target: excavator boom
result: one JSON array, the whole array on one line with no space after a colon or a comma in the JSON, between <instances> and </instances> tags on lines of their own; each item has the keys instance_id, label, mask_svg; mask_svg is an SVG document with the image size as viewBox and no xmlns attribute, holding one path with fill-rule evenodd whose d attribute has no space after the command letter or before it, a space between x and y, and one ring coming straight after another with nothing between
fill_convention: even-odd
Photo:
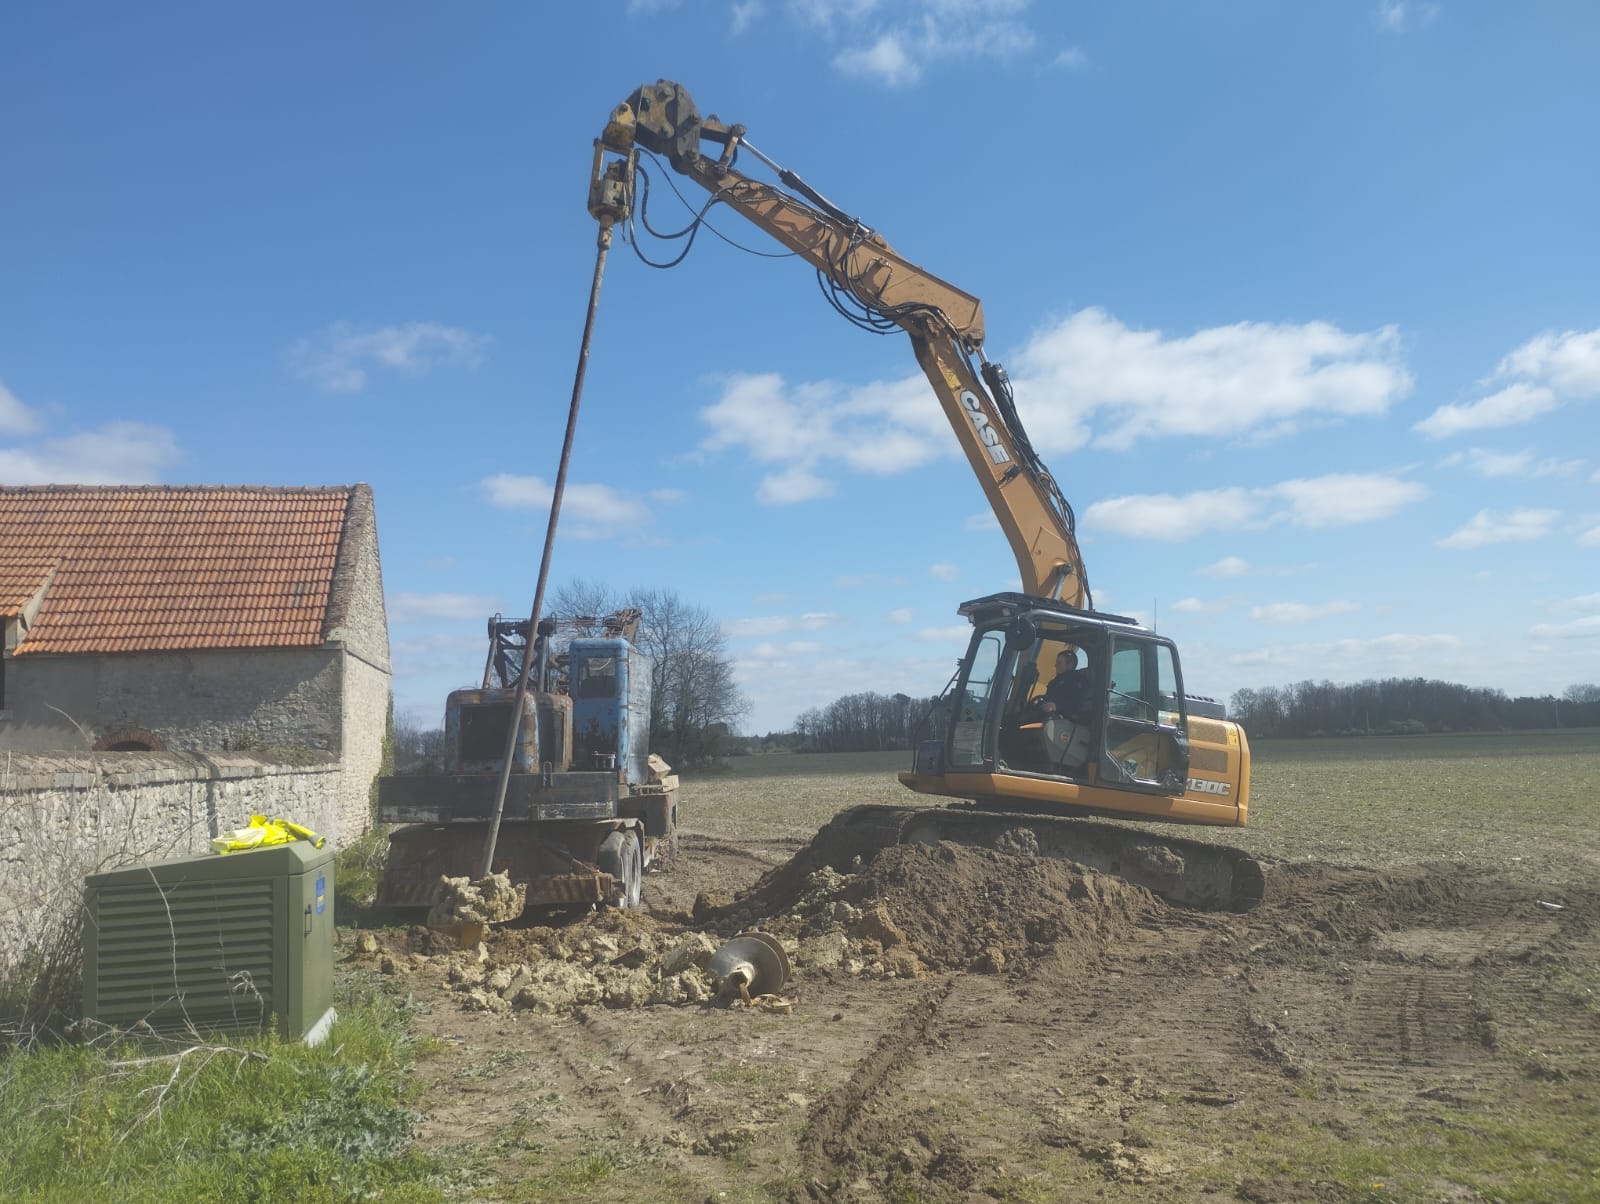
<instances>
[{"instance_id":1,"label":"excavator boom","mask_svg":"<svg viewBox=\"0 0 1600 1204\"><path fill-rule=\"evenodd\" d=\"M794 175L766 159L746 140L744 128L702 117L682 85L663 80L641 88L615 110L598 145L590 209L598 216L616 209L616 175L632 176L630 167L607 177L605 153L621 156L618 164L631 164L636 146L666 156L673 167L816 269L829 287L874 320L903 329L1013 550L1026 593L1085 608L1092 604L1071 510L1031 446L1011 403L1009 384L1001 367L982 358L985 334L982 301L900 256L878 233L836 207ZM743 148L774 168L787 190L747 176L735 165ZM713 157L702 152L706 144L719 150Z\"/></svg>"},{"instance_id":2,"label":"excavator boom","mask_svg":"<svg viewBox=\"0 0 1600 1204\"><path fill-rule=\"evenodd\" d=\"M985 327L981 301L898 254L879 233L752 146L743 127L702 115L682 85L663 80L640 88L613 111L595 150L588 208L604 228L633 220L640 151L666 157L673 169L704 188L714 203L730 208L814 268L835 307L868 330L903 330L1015 555L1023 592L991 595L962 605L975 630L957 676L941 702L939 736L918 746L913 768L899 777L912 791L974 801L976 809L855 808L830 825L831 838L866 850L874 841L948 839L1003 848L1030 847L1124 875L1180 903L1245 908L1261 899L1261 868L1244 853L1203 842L1171 840L1078 818L1093 815L1204 825L1244 825L1249 809L1249 748L1242 729L1221 719L1221 707L1185 695L1176 649L1171 641L1093 605L1070 505L1034 450L1018 415L1005 370L984 355ZM751 177L737 165L746 151L777 176L777 185ZM1043 675L1053 665L1059 677L1040 693ZM1057 708L1055 698L1079 700L1070 714Z\"/></svg>"}]
</instances>

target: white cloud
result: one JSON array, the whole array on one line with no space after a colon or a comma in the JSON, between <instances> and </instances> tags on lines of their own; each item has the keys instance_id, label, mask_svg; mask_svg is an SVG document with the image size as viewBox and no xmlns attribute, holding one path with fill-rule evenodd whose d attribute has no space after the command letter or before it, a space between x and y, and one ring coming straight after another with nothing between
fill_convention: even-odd
<instances>
[{"instance_id":1,"label":"white cloud","mask_svg":"<svg viewBox=\"0 0 1600 1204\"><path fill-rule=\"evenodd\" d=\"M1440 407L1427 418L1414 424L1414 429L1431 438L1444 438L1468 431L1497 428L1524 423L1557 407L1559 402L1553 390L1546 386L1517 381L1475 402L1459 405L1453 404Z\"/></svg>"},{"instance_id":2,"label":"white cloud","mask_svg":"<svg viewBox=\"0 0 1600 1204\"><path fill-rule=\"evenodd\" d=\"M30 408L26 406L8 390L0 380L0 435L25 435L37 431L41 425L40 421Z\"/></svg>"},{"instance_id":3,"label":"white cloud","mask_svg":"<svg viewBox=\"0 0 1600 1204\"><path fill-rule=\"evenodd\" d=\"M357 393L367 386L370 370L379 369L417 377L441 366L477 367L482 361L490 338L462 329L426 321L379 327L339 321L314 336L298 340L285 352L285 361L291 372L326 393Z\"/></svg>"},{"instance_id":4,"label":"white cloud","mask_svg":"<svg viewBox=\"0 0 1600 1204\"><path fill-rule=\"evenodd\" d=\"M450 620L484 620L498 609L493 599L488 597L453 593L428 593L402 592L388 596L386 609L391 622L400 623L437 619Z\"/></svg>"},{"instance_id":5,"label":"white cloud","mask_svg":"<svg viewBox=\"0 0 1600 1204\"><path fill-rule=\"evenodd\" d=\"M1537 624L1530 628L1530 635L1542 639L1560 639L1600 637L1600 615L1590 615L1564 624Z\"/></svg>"},{"instance_id":6,"label":"white cloud","mask_svg":"<svg viewBox=\"0 0 1600 1204\"><path fill-rule=\"evenodd\" d=\"M1529 541L1548 537L1560 511L1539 509L1521 508L1501 516L1486 510L1480 511L1465 525L1450 535L1437 541L1438 546L1451 549L1470 550L1495 543Z\"/></svg>"},{"instance_id":7,"label":"white cloud","mask_svg":"<svg viewBox=\"0 0 1600 1204\"><path fill-rule=\"evenodd\" d=\"M1086 53L1079 47L1073 46L1061 50L1051 61L1051 67L1055 69L1074 71L1085 70L1088 62Z\"/></svg>"},{"instance_id":8,"label":"white cloud","mask_svg":"<svg viewBox=\"0 0 1600 1204\"><path fill-rule=\"evenodd\" d=\"M1472 430L1502 427L1527 422L1568 402L1600 395L1600 329L1588 331L1545 332L1516 348L1501 360L1492 379L1511 382L1475 402L1442 406L1413 428L1430 437L1441 438Z\"/></svg>"},{"instance_id":9,"label":"white cloud","mask_svg":"<svg viewBox=\"0 0 1600 1204\"><path fill-rule=\"evenodd\" d=\"M886 616L889 622L897 624L902 624L910 622L914 616L914 611L910 608L901 607L891 611Z\"/></svg>"},{"instance_id":10,"label":"white cloud","mask_svg":"<svg viewBox=\"0 0 1600 1204\"><path fill-rule=\"evenodd\" d=\"M946 60L965 62L980 58L1008 61L1028 53L1034 47L1035 36L1021 18L1030 0L799 0L791 6L840 48L832 62L842 73L892 87L915 85L929 67Z\"/></svg>"},{"instance_id":11,"label":"white cloud","mask_svg":"<svg viewBox=\"0 0 1600 1204\"><path fill-rule=\"evenodd\" d=\"M700 445L705 452L737 448L759 463L787 466L763 478L757 496L765 504L791 504L833 494L835 485L822 473L830 463L877 475L893 475L958 451L942 411L921 375L850 388L828 380L791 385L777 374L737 374L721 379L721 396L698 415L712 432Z\"/></svg>"},{"instance_id":12,"label":"white cloud","mask_svg":"<svg viewBox=\"0 0 1600 1204\"><path fill-rule=\"evenodd\" d=\"M110 423L98 429L44 440L27 447L0 448L0 480L16 485L55 484L114 485L155 483L160 480L162 471L178 461L179 455L175 438L167 428L143 423L123 421Z\"/></svg>"},{"instance_id":13,"label":"white cloud","mask_svg":"<svg viewBox=\"0 0 1600 1204\"><path fill-rule=\"evenodd\" d=\"M965 645L971 636L971 627L966 625L954 625L950 626L922 628L915 633L915 638L920 641Z\"/></svg>"},{"instance_id":14,"label":"white cloud","mask_svg":"<svg viewBox=\"0 0 1600 1204\"><path fill-rule=\"evenodd\" d=\"M1234 577L1246 575L1251 571L1251 567L1247 561L1239 557L1229 556L1213 563L1200 570L1202 574L1213 577Z\"/></svg>"},{"instance_id":15,"label":"white cloud","mask_svg":"<svg viewBox=\"0 0 1600 1204\"><path fill-rule=\"evenodd\" d=\"M1289 602L1277 602L1254 607L1251 611L1251 618L1258 621L1276 624L1296 624L1309 622L1335 615L1348 613L1360 609L1356 603L1343 600L1337 600L1324 603L1312 604Z\"/></svg>"},{"instance_id":16,"label":"white cloud","mask_svg":"<svg viewBox=\"0 0 1600 1204\"><path fill-rule=\"evenodd\" d=\"M1034 335L1018 358L1016 391L1034 443L1042 449L1072 449L1092 440L1103 447L1126 448L1145 438L1172 436L1204 438L1284 435L1306 422L1382 413L1410 392L1413 380L1401 362L1399 333L1393 326L1366 333L1348 333L1326 322L1291 324L1242 322L1181 336L1132 329L1102 309L1089 307Z\"/></svg>"},{"instance_id":17,"label":"white cloud","mask_svg":"<svg viewBox=\"0 0 1600 1204\"><path fill-rule=\"evenodd\" d=\"M963 529L967 531L981 531L1000 530L1000 525L998 519L992 510L985 510L968 516L963 522Z\"/></svg>"},{"instance_id":18,"label":"white cloud","mask_svg":"<svg viewBox=\"0 0 1600 1204\"><path fill-rule=\"evenodd\" d=\"M563 530L579 538L597 539L639 529L651 522L651 512L641 501L604 483L567 483L562 503ZM501 473L485 479L479 483L491 505L503 509L549 510L553 488L540 477Z\"/></svg>"},{"instance_id":19,"label":"white cloud","mask_svg":"<svg viewBox=\"0 0 1600 1204\"><path fill-rule=\"evenodd\" d=\"M681 489L669 487L652 488L648 493L648 497L653 501L663 504L674 504L687 498L687 492Z\"/></svg>"},{"instance_id":20,"label":"white cloud","mask_svg":"<svg viewBox=\"0 0 1600 1204\"><path fill-rule=\"evenodd\" d=\"M836 575L833 580L835 587L842 589L850 589L863 588L877 582L879 575L871 573L846 575L846 574Z\"/></svg>"},{"instance_id":21,"label":"white cloud","mask_svg":"<svg viewBox=\"0 0 1600 1204\"><path fill-rule=\"evenodd\" d=\"M938 580L945 582L954 582L960 577L959 565L947 562L939 562L930 565L928 570L929 574Z\"/></svg>"},{"instance_id":22,"label":"white cloud","mask_svg":"<svg viewBox=\"0 0 1600 1204\"><path fill-rule=\"evenodd\" d=\"M1400 34L1414 28L1425 27L1436 18L1440 10L1440 5L1432 0L1379 0L1375 16L1378 27L1385 32Z\"/></svg>"},{"instance_id":23,"label":"white cloud","mask_svg":"<svg viewBox=\"0 0 1600 1204\"><path fill-rule=\"evenodd\" d=\"M832 495L836 489L833 483L816 475L804 467L796 466L780 473L764 476L757 490L757 500L766 505L789 505Z\"/></svg>"},{"instance_id":24,"label":"white cloud","mask_svg":"<svg viewBox=\"0 0 1600 1204\"><path fill-rule=\"evenodd\" d=\"M1385 518L1426 496L1428 491L1419 483L1373 474L1333 474L1319 478L1292 480L1278 484L1271 492L1289 503L1291 522L1296 526L1315 528L1350 525Z\"/></svg>"},{"instance_id":25,"label":"white cloud","mask_svg":"<svg viewBox=\"0 0 1600 1204\"><path fill-rule=\"evenodd\" d=\"M729 32L731 36L739 36L746 32L763 13L763 5L760 0L744 0L744 2L737 2L732 5Z\"/></svg>"},{"instance_id":26,"label":"white cloud","mask_svg":"<svg viewBox=\"0 0 1600 1204\"><path fill-rule=\"evenodd\" d=\"M1176 435L1194 440L1277 437L1308 423L1382 412L1411 389L1394 328L1353 335L1321 321L1300 325L1241 323L1176 338L1130 329L1102 310L1088 308L1035 335L1022 352L1017 391L1031 438L1040 451L1066 451L1091 443L1123 449L1142 439ZM829 466L882 475L893 475L959 452L946 418L922 374L852 387L829 381L790 383L776 373L732 375L721 379L718 399L699 413L710 433L700 446L706 452L737 448L757 463L783 467L762 480L757 498L768 504L790 504L832 494ZM969 529L993 520L978 518L965 523Z\"/></svg>"},{"instance_id":27,"label":"white cloud","mask_svg":"<svg viewBox=\"0 0 1600 1204\"><path fill-rule=\"evenodd\" d=\"M1600 523L1587 528L1579 534L1577 541L1580 546L1589 547L1600 547Z\"/></svg>"},{"instance_id":28,"label":"white cloud","mask_svg":"<svg viewBox=\"0 0 1600 1204\"><path fill-rule=\"evenodd\" d=\"M1330 647L1331 654L1341 660L1361 659L1376 656L1390 658L1423 652L1458 649L1462 641L1453 634L1440 633L1426 634L1394 633L1370 638L1349 638L1336 641Z\"/></svg>"},{"instance_id":29,"label":"white cloud","mask_svg":"<svg viewBox=\"0 0 1600 1204\"><path fill-rule=\"evenodd\" d=\"M1168 608L1177 613L1203 613L1216 607L1217 603L1208 603L1198 598L1191 597L1178 600Z\"/></svg>"},{"instance_id":30,"label":"white cloud","mask_svg":"<svg viewBox=\"0 0 1600 1204\"><path fill-rule=\"evenodd\" d=\"M1186 539L1210 529L1233 529L1256 521L1260 508L1260 501L1244 488L1194 492L1180 497L1167 494L1130 496L1095 502L1083 513L1085 527L1119 534L1168 540Z\"/></svg>"},{"instance_id":31,"label":"white cloud","mask_svg":"<svg viewBox=\"0 0 1600 1204\"><path fill-rule=\"evenodd\" d=\"M1487 478L1521 477L1528 478L1574 475L1583 468L1583 460L1562 460L1551 457L1536 460L1536 454L1531 448L1515 452L1504 452L1476 447L1449 455L1441 464L1446 467L1461 467Z\"/></svg>"},{"instance_id":32,"label":"white cloud","mask_svg":"<svg viewBox=\"0 0 1600 1204\"><path fill-rule=\"evenodd\" d=\"M729 621L722 624L723 631L730 638L744 638L775 635L795 631L817 631L838 623L839 615L831 612L808 612L797 616L763 616Z\"/></svg>"},{"instance_id":33,"label":"white cloud","mask_svg":"<svg viewBox=\"0 0 1600 1204\"><path fill-rule=\"evenodd\" d=\"M891 87L914 84L921 79L921 65L911 57L898 32L880 34L870 45L849 48L840 52L833 60L834 65L845 75L871 79Z\"/></svg>"},{"instance_id":34,"label":"white cloud","mask_svg":"<svg viewBox=\"0 0 1600 1204\"><path fill-rule=\"evenodd\" d=\"M1175 541L1189 538L1208 530L1229 530L1264 525L1285 516L1295 527L1316 528L1349 525L1383 519L1427 495L1422 485L1379 474L1331 474L1322 478L1296 479L1254 490L1236 487L1182 494L1133 495L1095 502L1084 511L1085 526L1131 536ZM1248 570L1246 562L1230 556L1203 571L1215 576L1237 575Z\"/></svg>"},{"instance_id":35,"label":"white cloud","mask_svg":"<svg viewBox=\"0 0 1600 1204\"><path fill-rule=\"evenodd\" d=\"M798 657L810 657L818 655L825 650L826 645L813 641L793 641L785 643L762 642L753 646L748 652L751 657L772 661Z\"/></svg>"}]
</instances>

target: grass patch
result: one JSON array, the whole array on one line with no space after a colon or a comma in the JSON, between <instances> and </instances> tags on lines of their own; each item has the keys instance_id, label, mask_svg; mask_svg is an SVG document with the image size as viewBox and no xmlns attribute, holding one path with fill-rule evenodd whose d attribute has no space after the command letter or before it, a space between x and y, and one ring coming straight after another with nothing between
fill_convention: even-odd
<instances>
[{"instance_id":1,"label":"grass patch","mask_svg":"<svg viewBox=\"0 0 1600 1204\"><path fill-rule=\"evenodd\" d=\"M380 919L375 907L376 892L388 851L390 825L379 825L340 850L335 857L335 923L342 926L365 927Z\"/></svg>"},{"instance_id":2,"label":"grass patch","mask_svg":"<svg viewBox=\"0 0 1600 1204\"><path fill-rule=\"evenodd\" d=\"M244 1037L230 1044L142 1045L125 1041L41 1047L11 1056L0 1071L0 1198L10 1201L255 1201L440 1200L433 1161L407 1149L414 1120L406 1071L415 1056L403 1004L369 986L357 985L339 1004L340 1017L326 1043L315 1049L265 1036Z\"/></svg>"},{"instance_id":3,"label":"grass patch","mask_svg":"<svg viewBox=\"0 0 1600 1204\"><path fill-rule=\"evenodd\" d=\"M1346 1140L1325 1126L1311 1125L1283 1112L1261 1114L1249 1140L1238 1143L1231 1158L1196 1169L1196 1176L1223 1191L1250 1180L1333 1184L1350 1198L1374 1202L1446 1198L1450 1188L1475 1192L1479 1198L1510 1204L1534 1204L1541 1201L1595 1199L1600 1195L1600 1147L1594 1146L1591 1120L1578 1109L1569 1113L1546 1108L1534 1116L1511 1109L1503 1114L1467 1113L1420 1106L1401 1112L1366 1116L1363 1130L1382 1135L1381 1144Z\"/></svg>"}]
</instances>

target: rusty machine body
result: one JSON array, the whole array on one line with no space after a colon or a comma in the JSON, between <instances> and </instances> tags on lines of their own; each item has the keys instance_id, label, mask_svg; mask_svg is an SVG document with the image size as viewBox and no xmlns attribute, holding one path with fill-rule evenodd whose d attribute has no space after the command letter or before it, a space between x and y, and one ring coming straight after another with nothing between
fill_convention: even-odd
<instances>
[{"instance_id":1,"label":"rusty machine body","mask_svg":"<svg viewBox=\"0 0 1600 1204\"><path fill-rule=\"evenodd\" d=\"M1223 718L1218 703L1186 694L1177 647L1132 619L1095 609L1076 535L1073 511L1026 436L1005 370L985 357L982 302L902 257L878 234L752 146L743 127L702 115L683 86L665 80L642 87L614 110L596 145L588 208L604 229L632 222L639 199L640 151L666 157L671 169L700 185L717 204L758 226L814 269L830 302L856 324L878 332L903 331L1008 540L1021 575L1023 591L978 597L960 608L974 626L968 649L940 707L935 733L917 748L913 767L899 779L913 791L966 801L964 808L855 808L832 825L856 828L862 847L881 840L945 838L992 845L1027 828L1036 847L1128 877L1178 902L1215 907L1247 908L1262 897L1262 868L1239 850L1075 818L1092 815L1183 824L1243 826L1248 818L1250 753L1244 731ZM1046 705L1062 653L1083 661L1070 709ZM752 178L737 165L746 151L777 176L778 184Z\"/></svg>"},{"instance_id":2,"label":"rusty machine body","mask_svg":"<svg viewBox=\"0 0 1600 1204\"><path fill-rule=\"evenodd\" d=\"M603 619L541 619L529 644L529 621L489 620L489 654L481 688L452 691L446 702L443 772L379 779L378 819L407 826L394 831L377 898L379 906L428 906L441 876L479 878L524 656L532 658L491 869L526 887L528 905L596 903L638 907L642 873L676 846L678 782L661 759L648 754L652 678L650 658L633 643L640 613L631 609Z\"/></svg>"}]
</instances>

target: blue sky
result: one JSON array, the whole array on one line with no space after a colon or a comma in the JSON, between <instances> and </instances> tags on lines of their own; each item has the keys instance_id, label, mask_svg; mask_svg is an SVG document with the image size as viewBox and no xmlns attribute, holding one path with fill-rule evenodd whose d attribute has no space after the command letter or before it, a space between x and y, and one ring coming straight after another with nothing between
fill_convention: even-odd
<instances>
[{"instance_id":1,"label":"blue sky","mask_svg":"<svg viewBox=\"0 0 1600 1204\"><path fill-rule=\"evenodd\" d=\"M1052 4L1022 0L751 0L735 3L11 5L0 22L0 482L372 484L376 495L400 709L433 723L447 691L481 673L485 616L528 611L593 265L595 228L584 207L592 144L611 108L640 84L667 76L912 259L985 300L989 356L1008 365L1024 423L1073 505L1097 604L1152 621L1180 642L1189 689L1214 695L1300 680L1422 675L1533 694L1600 679L1600 172L1596 156L1600 7L1574 3ZM857 332L826 307L807 268L702 237L681 267L651 271L620 243L607 269L553 578L673 589L722 618L758 732L850 691L936 692L965 644L959 601L1016 585L1018 572L903 337ZM712 213L715 227L753 249L775 250L730 212ZM654 169L657 227L688 220Z\"/></svg>"}]
</instances>

